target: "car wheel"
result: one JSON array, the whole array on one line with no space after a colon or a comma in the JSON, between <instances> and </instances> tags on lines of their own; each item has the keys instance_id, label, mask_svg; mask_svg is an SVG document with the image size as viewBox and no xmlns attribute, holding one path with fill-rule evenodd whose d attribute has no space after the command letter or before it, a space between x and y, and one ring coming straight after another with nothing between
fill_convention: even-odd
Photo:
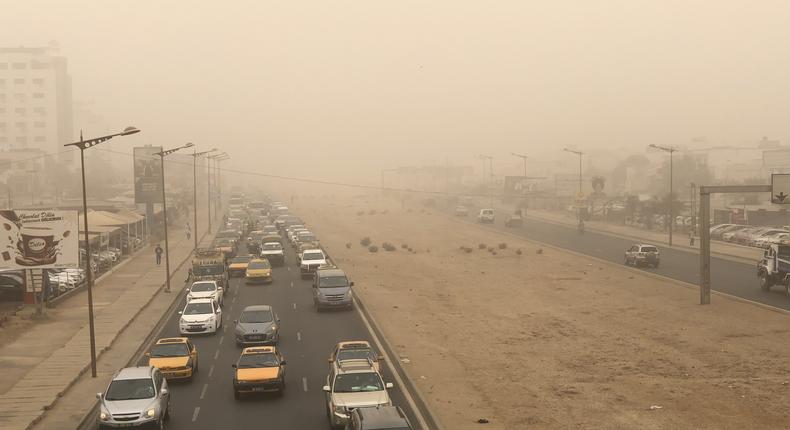
<instances>
[{"instance_id":1,"label":"car wheel","mask_svg":"<svg viewBox=\"0 0 790 430\"><path fill-rule=\"evenodd\" d=\"M171 405L168 403L167 407L164 414L164 420L169 420L171 417Z\"/></svg>"},{"instance_id":2,"label":"car wheel","mask_svg":"<svg viewBox=\"0 0 790 430\"><path fill-rule=\"evenodd\" d=\"M624 258L624 265L627 265L625 266L629 265L629 262L627 256L625 257Z\"/></svg>"}]
</instances>

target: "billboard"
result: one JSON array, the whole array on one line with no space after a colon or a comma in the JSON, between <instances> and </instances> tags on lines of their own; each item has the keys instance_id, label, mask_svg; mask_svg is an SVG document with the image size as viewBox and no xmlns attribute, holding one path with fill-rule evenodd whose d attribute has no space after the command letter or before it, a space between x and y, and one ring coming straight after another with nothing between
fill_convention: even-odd
<instances>
[{"instance_id":1,"label":"billboard","mask_svg":"<svg viewBox=\"0 0 790 430\"><path fill-rule=\"evenodd\" d=\"M74 268L78 266L79 260L79 240L78 211L42 210L0 210L0 221L2 232L0 248L0 269L31 269Z\"/></svg>"},{"instance_id":2,"label":"billboard","mask_svg":"<svg viewBox=\"0 0 790 430\"><path fill-rule=\"evenodd\" d=\"M535 179L526 178L522 176L504 176L504 195L523 195L537 190Z\"/></svg>"},{"instance_id":3,"label":"billboard","mask_svg":"<svg viewBox=\"0 0 790 430\"><path fill-rule=\"evenodd\" d=\"M134 164L135 203L161 203L162 194L161 183L161 160L160 156L155 154L162 151L161 147L146 146L144 147L135 147L133 160Z\"/></svg>"}]
</instances>

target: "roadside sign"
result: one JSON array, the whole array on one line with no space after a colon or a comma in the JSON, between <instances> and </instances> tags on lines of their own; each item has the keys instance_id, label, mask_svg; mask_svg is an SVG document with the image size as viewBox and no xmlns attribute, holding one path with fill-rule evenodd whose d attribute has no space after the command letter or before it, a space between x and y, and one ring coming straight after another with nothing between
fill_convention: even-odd
<instances>
[{"instance_id":1,"label":"roadside sign","mask_svg":"<svg viewBox=\"0 0 790 430\"><path fill-rule=\"evenodd\" d=\"M775 204L790 204L790 174L772 174L771 193L771 202Z\"/></svg>"}]
</instances>

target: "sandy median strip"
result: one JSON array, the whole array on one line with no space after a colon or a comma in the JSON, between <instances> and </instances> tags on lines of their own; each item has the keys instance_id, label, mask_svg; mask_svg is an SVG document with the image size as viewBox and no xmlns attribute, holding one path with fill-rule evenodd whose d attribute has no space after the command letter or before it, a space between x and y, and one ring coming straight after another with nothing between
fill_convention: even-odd
<instances>
[{"instance_id":1,"label":"sandy median strip","mask_svg":"<svg viewBox=\"0 0 790 430\"><path fill-rule=\"evenodd\" d=\"M697 293L670 282L654 279L611 265L553 250L539 250L539 246L512 237L458 222L419 206L404 210L401 205L371 196L336 197L298 199L290 206L314 229L339 265L347 270L356 284L356 288L399 353L446 429L593 428L786 428L789 417L783 402L790 389L787 361L790 356L790 321L787 316L718 297L711 306L696 306ZM381 249L372 254L358 242L366 235ZM380 248L384 241L394 244L398 250L388 253ZM495 248L497 255L477 247L482 243ZM485 427L475 422L480 418L491 420ZM467 253L460 246L473 248Z\"/></svg>"}]
</instances>

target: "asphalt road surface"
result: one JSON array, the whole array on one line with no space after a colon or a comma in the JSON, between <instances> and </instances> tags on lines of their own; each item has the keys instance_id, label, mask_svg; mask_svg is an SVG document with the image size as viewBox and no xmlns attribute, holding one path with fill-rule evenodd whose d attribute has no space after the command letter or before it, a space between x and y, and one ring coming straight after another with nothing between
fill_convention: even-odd
<instances>
[{"instance_id":1,"label":"asphalt road surface","mask_svg":"<svg viewBox=\"0 0 790 430\"><path fill-rule=\"evenodd\" d=\"M617 263L623 264L625 250L636 242L631 240L605 234L587 231L581 236L575 226L568 226L551 223L528 217L521 228L504 228L504 218L500 215L492 227L498 230L505 231L531 239ZM790 310L790 297L786 296L782 287L774 286L770 292L761 292L756 274L756 264L744 264L711 256L711 289L779 308ZM699 254L685 250L660 245L661 263L659 268L640 267L640 269L692 284L699 285ZM474 222L476 218L470 212L468 222ZM711 301L715 304L716 297L712 296Z\"/></svg>"},{"instance_id":2,"label":"asphalt road surface","mask_svg":"<svg viewBox=\"0 0 790 430\"><path fill-rule=\"evenodd\" d=\"M199 370L192 382L171 382L171 418L167 428L197 430L270 428L275 429L329 429L326 413L325 395L322 389L326 382L329 366L327 359L337 341L362 339L372 341L371 336L357 311L331 310L317 313L313 307L310 280L301 280L293 253L286 244L286 264L273 270L274 283L266 285L245 285L242 278L231 278L230 289L224 298L223 315L223 326L216 335L202 335L190 336L197 348ZM280 398L276 393L243 396L241 400L234 400L232 385L232 365L239 357L241 349L235 345L233 321L237 319L244 307L257 304L272 305L280 320L280 340L277 346L287 362L285 394ZM389 392L394 404L404 409L416 429L419 424L397 383ZM178 316L176 312L167 322L160 337L178 337ZM385 382L395 382L385 364L381 365Z\"/></svg>"}]
</instances>

